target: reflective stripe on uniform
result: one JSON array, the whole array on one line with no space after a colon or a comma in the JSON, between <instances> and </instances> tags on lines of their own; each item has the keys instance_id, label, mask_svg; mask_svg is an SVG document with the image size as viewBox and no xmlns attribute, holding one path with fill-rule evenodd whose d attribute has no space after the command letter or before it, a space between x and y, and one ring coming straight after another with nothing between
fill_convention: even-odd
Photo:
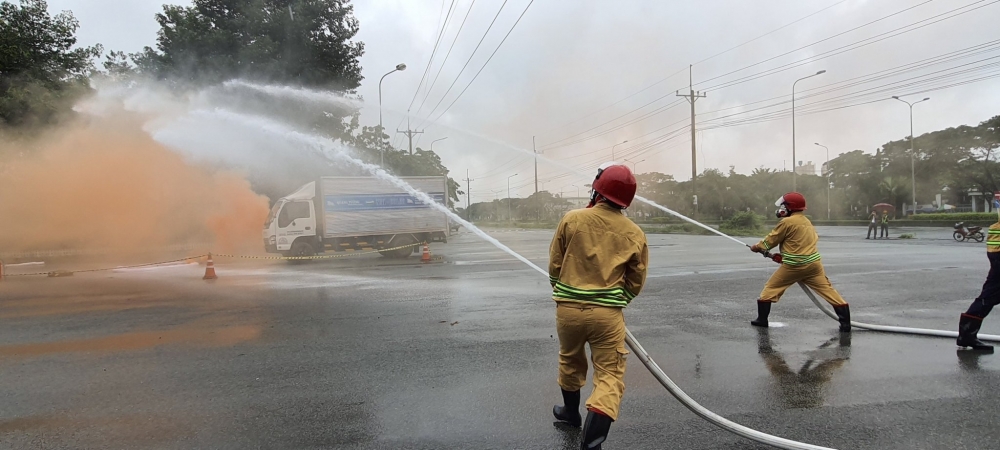
<instances>
[{"instance_id":1,"label":"reflective stripe on uniform","mask_svg":"<svg viewBox=\"0 0 1000 450\"><path fill-rule=\"evenodd\" d=\"M553 298L588 302L608 306L625 307L636 296L624 288L594 289L582 289L573 287L557 281L556 280L553 292Z\"/></svg>"},{"instance_id":2,"label":"reflective stripe on uniform","mask_svg":"<svg viewBox=\"0 0 1000 450\"><path fill-rule=\"evenodd\" d=\"M782 263L788 265L792 266L796 266L808 264L814 262L818 261L822 258L818 252L808 255L782 254Z\"/></svg>"}]
</instances>

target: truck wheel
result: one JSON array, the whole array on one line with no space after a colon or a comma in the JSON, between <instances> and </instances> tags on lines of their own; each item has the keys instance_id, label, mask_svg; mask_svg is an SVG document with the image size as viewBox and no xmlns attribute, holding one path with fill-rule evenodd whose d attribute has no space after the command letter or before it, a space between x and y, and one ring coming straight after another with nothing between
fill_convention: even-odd
<instances>
[{"instance_id":1,"label":"truck wheel","mask_svg":"<svg viewBox=\"0 0 1000 450\"><path fill-rule=\"evenodd\" d=\"M297 257L308 257L315 256L316 252L312 245L306 242L297 242L292 245L288 256ZM307 260L291 260L291 262L296 263L302 263Z\"/></svg>"}]
</instances>

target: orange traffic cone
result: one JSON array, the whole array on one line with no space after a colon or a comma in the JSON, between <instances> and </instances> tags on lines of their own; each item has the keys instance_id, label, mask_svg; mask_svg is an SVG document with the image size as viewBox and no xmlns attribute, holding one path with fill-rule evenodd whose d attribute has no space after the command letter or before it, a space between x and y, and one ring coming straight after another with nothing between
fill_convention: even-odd
<instances>
[{"instance_id":1,"label":"orange traffic cone","mask_svg":"<svg viewBox=\"0 0 1000 450\"><path fill-rule=\"evenodd\" d=\"M207 261L205 274L202 280L213 280L218 278L215 271L214 262L211 254L209 252Z\"/></svg>"},{"instance_id":2,"label":"orange traffic cone","mask_svg":"<svg viewBox=\"0 0 1000 450\"><path fill-rule=\"evenodd\" d=\"M431 254L429 249L429 245L425 241L424 245L421 260L422 263L427 263L431 262Z\"/></svg>"}]
</instances>

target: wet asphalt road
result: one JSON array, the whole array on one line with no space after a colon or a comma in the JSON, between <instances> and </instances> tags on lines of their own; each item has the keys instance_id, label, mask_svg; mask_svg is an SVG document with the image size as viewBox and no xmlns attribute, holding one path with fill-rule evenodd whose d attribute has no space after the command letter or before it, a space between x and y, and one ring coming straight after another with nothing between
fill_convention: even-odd
<instances>
[{"instance_id":1,"label":"wet asphalt road","mask_svg":"<svg viewBox=\"0 0 1000 450\"><path fill-rule=\"evenodd\" d=\"M492 448L575 449L577 434L553 427L550 408L558 400L553 307L546 278L467 232L432 248L442 264L392 263L373 255L300 265L271 261L217 261L219 280L205 282L199 265L89 273L63 278L7 278L0 282L0 448L279 448ZM952 340L857 331L846 341L800 291L792 290L773 308L772 321L782 325L761 333L747 323L755 314L754 300L775 265L720 237L650 235L651 264L647 288L627 311L628 326L666 372L694 399L728 419L774 435L840 449L1000 448L995 412L1000 395L1000 355L977 356L957 351ZM950 330L979 289L988 267L983 244L953 242L947 229L892 230L917 233L917 240L863 240L864 228L821 228L821 250L831 280L852 305L856 321ZM629 361L621 418L613 427L605 449L743 449L766 448L711 426L685 409L632 357ZM493 236L545 268L550 231L492 231ZM991 316L983 328L985 333L1000 333L1000 320ZM10 267L11 273L38 271L38 267ZM59 261L47 263L45 270L60 268Z\"/></svg>"}]
</instances>

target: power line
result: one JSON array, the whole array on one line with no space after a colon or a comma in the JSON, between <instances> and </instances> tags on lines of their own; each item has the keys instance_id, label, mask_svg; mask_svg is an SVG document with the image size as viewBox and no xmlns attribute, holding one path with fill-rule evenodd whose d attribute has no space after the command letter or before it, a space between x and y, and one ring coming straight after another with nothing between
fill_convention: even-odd
<instances>
[{"instance_id":1,"label":"power line","mask_svg":"<svg viewBox=\"0 0 1000 450\"><path fill-rule=\"evenodd\" d=\"M784 109L746 118L710 125L705 129L711 129L757 123L788 118L790 109ZM914 87L918 90L899 93L898 96L904 96L925 93L978 82L993 78L1000 77L1000 70L975 78L952 82L946 85L932 86L925 89L918 87L916 82L904 87ZM808 115L853 107L888 100L888 96L851 104L819 109L807 109L828 101L814 102L805 106L806 110L796 114ZM898 86L876 92L878 93L894 91ZM991 65L1000 66L1000 63ZM939 81L940 78L932 81Z\"/></svg>"},{"instance_id":2,"label":"power line","mask_svg":"<svg viewBox=\"0 0 1000 450\"><path fill-rule=\"evenodd\" d=\"M762 64L812 46L835 38L849 33L900 14L931 2L935 0L926 0L918 4L879 18L861 25L811 43L780 54L723 74L700 81L699 84L703 84ZM981 2L986 0L977 0Z\"/></svg>"},{"instance_id":3,"label":"power line","mask_svg":"<svg viewBox=\"0 0 1000 450\"><path fill-rule=\"evenodd\" d=\"M474 6L476 0L472 0L472 1L448 50L434 78L427 89L421 103L416 109L415 113L419 113L436 83L457 41L471 11Z\"/></svg>"},{"instance_id":4,"label":"power line","mask_svg":"<svg viewBox=\"0 0 1000 450\"><path fill-rule=\"evenodd\" d=\"M434 119L431 122L432 124L441 118L462 96L466 91L474 82L482 72L506 40L534 2L534 0L531 0L518 18L504 37L490 56L473 78L451 103ZM429 117L433 113L433 109L430 115L428 114Z\"/></svg>"},{"instance_id":5,"label":"power line","mask_svg":"<svg viewBox=\"0 0 1000 450\"><path fill-rule=\"evenodd\" d=\"M788 27L792 25L814 16L850 0L842 0L837 2L812 13L781 26L771 31L758 36L721 52L715 54L693 64L693 65L697 65L741 47Z\"/></svg>"},{"instance_id":6,"label":"power line","mask_svg":"<svg viewBox=\"0 0 1000 450\"><path fill-rule=\"evenodd\" d=\"M503 10L508 0L504 0L500 8L497 12L490 24L485 31L468 59L440 99L427 116L430 117L433 113L444 100L448 94L455 85L470 63L499 16Z\"/></svg>"},{"instance_id":7,"label":"power line","mask_svg":"<svg viewBox=\"0 0 1000 450\"><path fill-rule=\"evenodd\" d=\"M587 141L591 139L609 134L614 131L619 130L658 114L669 110L678 105L683 104L682 100L678 99L668 104L639 117L613 127L571 142L554 145L562 141L556 141L543 147L543 150L547 150L565 147ZM563 140L572 138L591 131L602 126L624 117L648 105L670 96L671 95L667 94L635 110L628 112L609 121L565 138Z\"/></svg>"},{"instance_id":8,"label":"power line","mask_svg":"<svg viewBox=\"0 0 1000 450\"><path fill-rule=\"evenodd\" d=\"M800 113L806 115L832 111L883 101L888 97L864 101L846 105L835 106L817 109L816 106L826 103L895 90L901 87L912 87L934 81L938 81L959 75L1000 65L1000 63L992 63L982 66L946 75L923 80L916 83L910 83L899 85L898 82L876 87L882 89L872 92L850 93L843 96L811 103L804 106L804 111ZM766 113L751 117L718 124L709 123L725 117L729 117L746 114L745 112L699 122L705 124L703 129L708 130L783 119L789 116L790 108L778 111ZM656 137L652 141L631 147L624 150L631 158L640 157L655 147L665 142L678 138L687 127L685 126L668 132ZM1000 77L1000 73L991 73L984 76L972 79L953 82L942 86L933 86L926 89L911 91L901 95L913 95L977 82L996 77Z\"/></svg>"},{"instance_id":9,"label":"power line","mask_svg":"<svg viewBox=\"0 0 1000 450\"><path fill-rule=\"evenodd\" d=\"M989 5L993 2L929 23L896 34L872 41L872 40L906 28L913 27L918 24L964 9L987 0L980 0L975 2L899 28L839 47L835 49L774 68L706 88L705 91L715 90L757 79L797 67L859 48L927 26ZM927 0L922 3L904 9L845 31L798 48L730 72L701 81L699 85L764 63L808 47L843 35L902 13L930 2L934 0ZM732 48L737 48L771 33L765 34ZM812 14L816 14L837 5L836 4ZM707 59L720 55L717 54ZM640 107L630 113L642 108Z\"/></svg>"},{"instance_id":10,"label":"power line","mask_svg":"<svg viewBox=\"0 0 1000 450\"><path fill-rule=\"evenodd\" d=\"M833 98L817 101L805 106L848 100L874 94L889 92L899 89L942 80L967 73L1000 66L1000 62L995 62L957 72L937 76L930 78L925 77L949 71L969 65L987 61L993 59L1000 58L1000 55L968 63L959 65L913 77L884 84L841 95ZM780 102L727 115L705 120L705 122L715 121L720 119L742 115L757 111L774 107L790 102L790 100ZM798 98L808 98L835 91L841 88L837 88ZM772 112L767 114L781 113L790 111L790 107L782 110Z\"/></svg>"},{"instance_id":11,"label":"power line","mask_svg":"<svg viewBox=\"0 0 1000 450\"><path fill-rule=\"evenodd\" d=\"M441 40L448 25L456 0L452 0L445 19L438 34L436 41L424 72L421 78L410 104L407 109L409 111L419 94L420 88L423 84L428 73Z\"/></svg>"},{"instance_id":12,"label":"power line","mask_svg":"<svg viewBox=\"0 0 1000 450\"><path fill-rule=\"evenodd\" d=\"M751 81L775 74L854 50L917 30L993 4L1000 0L994 1L969 10L959 12L951 16L942 18L919 26L914 26L971 6L971 4L942 13L895 29L830 50L767 70L718 84L704 89L708 91L718 90ZM700 85L710 80L706 80L699 83ZM974 4L987 0L978 0Z\"/></svg>"},{"instance_id":13,"label":"power line","mask_svg":"<svg viewBox=\"0 0 1000 450\"><path fill-rule=\"evenodd\" d=\"M950 61L999 50L1000 40L995 40L984 43L913 62L867 74L810 88L801 89L800 92L808 92L842 84L849 83L846 87L862 84L879 79L887 78L910 71L921 69ZM737 109L760 103L786 98L788 94L747 103L699 113L700 116L732 109ZM870 79L862 81L857 81L865 78Z\"/></svg>"},{"instance_id":14,"label":"power line","mask_svg":"<svg viewBox=\"0 0 1000 450\"><path fill-rule=\"evenodd\" d=\"M683 68L623 98L597 110L580 117L569 122L565 123L538 135L543 136L556 130L572 124L617 105L647 90L684 72ZM773 33L821 13L849 0L841 0L831 5L781 26L771 31L739 44L721 52L715 54L695 63L697 65L733 50L753 42Z\"/></svg>"}]
</instances>

